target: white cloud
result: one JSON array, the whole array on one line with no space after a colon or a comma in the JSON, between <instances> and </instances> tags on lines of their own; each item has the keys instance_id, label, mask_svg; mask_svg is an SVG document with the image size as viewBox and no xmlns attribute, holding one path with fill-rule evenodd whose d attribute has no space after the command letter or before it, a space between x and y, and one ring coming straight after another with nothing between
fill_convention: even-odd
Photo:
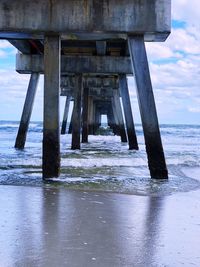
<instances>
[{"instance_id":1,"label":"white cloud","mask_svg":"<svg viewBox=\"0 0 200 267\"><path fill-rule=\"evenodd\" d=\"M175 50L173 51L177 51L177 50L182 52L196 54L200 54L200 47L199 43L200 39L200 33L193 27L186 27L186 29L173 29L173 30L170 37L166 44L167 44L169 48Z\"/></svg>"},{"instance_id":2,"label":"white cloud","mask_svg":"<svg viewBox=\"0 0 200 267\"><path fill-rule=\"evenodd\" d=\"M7 119L18 120L20 119L25 99L29 81L30 75L25 75L19 74L13 70L2 70L1 68L0 73L0 85L1 83L0 90L0 104L1 110L0 119ZM40 80L36 95L36 100L34 104L33 113L33 119L37 120L41 120L42 118L42 102L43 96L42 98L43 90L43 77L41 77Z\"/></svg>"},{"instance_id":3,"label":"white cloud","mask_svg":"<svg viewBox=\"0 0 200 267\"><path fill-rule=\"evenodd\" d=\"M190 107L187 109L191 112L196 113L200 113L200 107Z\"/></svg>"},{"instance_id":4,"label":"white cloud","mask_svg":"<svg viewBox=\"0 0 200 267\"><path fill-rule=\"evenodd\" d=\"M161 122L175 122L176 116L180 119L182 113L182 122L186 121L189 117L192 121L192 117L196 114L200 113L200 21L199 16L200 4L200 0L172 0L172 18L181 22L185 22L185 26L181 28L174 28L168 39L163 43L148 43L146 44L154 92L159 115ZM16 74L14 71L0 70L0 96L0 106L5 106L6 102L12 110L12 105L19 106L23 107L24 100L28 84L28 76ZM16 51L7 41L0 41L0 58L6 58ZM129 79L130 93L133 105L134 112L137 112L135 83L133 79ZM36 109L41 110L42 92L42 86L40 82L39 90L37 97ZM199 122L200 124L200 115Z\"/></svg>"},{"instance_id":5,"label":"white cloud","mask_svg":"<svg viewBox=\"0 0 200 267\"><path fill-rule=\"evenodd\" d=\"M8 41L4 40L0 40L0 49L13 48L13 47Z\"/></svg>"},{"instance_id":6,"label":"white cloud","mask_svg":"<svg viewBox=\"0 0 200 267\"><path fill-rule=\"evenodd\" d=\"M200 113L200 35L200 22L199 18L200 2L199 0L187 1L189 0L177 0L172 2L172 7L173 19L185 22L185 26L181 28L174 28L165 43L148 43L146 44L148 56L150 63L150 67L157 106L159 111L163 117L173 118L172 114L176 117L177 112L183 114L183 120L191 117L191 121L194 113ZM198 123L200 123L200 115L199 117ZM187 118L184 117L187 112Z\"/></svg>"},{"instance_id":7,"label":"white cloud","mask_svg":"<svg viewBox=\"0 0 200 267\"><path fill-rule=\"evenodd\" d=\"M199 12L200 8L200 1L198 0L194 0L190 1L186 0L172 0L172 15L173 19L184 21L190 25L196 25L197 28L200 28Z\"/></svg>"},{"instance_id":8,"label":"white cloud","mask_svg":"<svg viewBox=\"0 0 200 267\"><path fill-rule=\"evenodd\" d=\"M184 54L195 55L200 56L200 32L198 32L196 28L192 27L188 27L190 28L182 29L172 29L172 31L165 43L146 43L146 45L148 56L150 60L163 60L169 58L173 59L171 58L177 59L182 58L187 55Z\"/></svg>"},{"instance_id":9,"label":"white cloud","mask_svg":"<svg viewBox=\"0 0 200 267\"><path fill-rule=\"evenodd\" d=\"M6 52L5 51L0 49L0 58L6 57Z\"/></svg>"},{"instance_id":10,"label":"white cloud","mask_svg":"<svg viewBox=\"0 0 200 267\"><path fill-rule=\"evenodd\" d=\"M4 40L0 40L0 58L5 58L11 55L14 55L16 52L16 50L8 41Z\"/></svg>"}]
</instances>

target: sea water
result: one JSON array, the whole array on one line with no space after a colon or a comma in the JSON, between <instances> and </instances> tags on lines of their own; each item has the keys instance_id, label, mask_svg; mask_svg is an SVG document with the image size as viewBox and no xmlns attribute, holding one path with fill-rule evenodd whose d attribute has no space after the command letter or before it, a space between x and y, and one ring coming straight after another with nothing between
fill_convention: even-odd
<instances>
[{"instance_id":1,"label":"sea water","mask_svg":"<svg viewBox=\"0 0 200 267\"><path fill-rule=\"evenodd\" d=\"M149 173L143 135L142 126L137 123L136 130L139 146L139 151L129 150L127 143L121 143L119 136L114 136L110 131L106 130L107 135L101 135L89 136L89 143L81 145L81 150L71 150L71 135L67 134L61 136L61 174L59 178L53 178L45 183L42 179L42 122L31 122L29 128L25 149L21 150L15 149L14 146L19 124L18 122L8 121L0 121L0 184L15 185L44 186L64 186L70 189L77 190L92 190L144 195L163 195L194 190L200 188L200 125L160 125L162 139L169 175L169 180L159 180L151 179Z\"/></svg>"}]
</instances>

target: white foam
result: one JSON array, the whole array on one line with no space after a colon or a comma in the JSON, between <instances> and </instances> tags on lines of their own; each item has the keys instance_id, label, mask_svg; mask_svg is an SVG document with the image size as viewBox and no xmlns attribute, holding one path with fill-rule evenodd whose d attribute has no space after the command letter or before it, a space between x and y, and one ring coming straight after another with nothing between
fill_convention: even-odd
<instances>
[{"instance_id":1,"label":"white foam","mask_svg":"<svg viewBox=\"0 0 200 267\"><path fill-rule=\"evenodd\" d=\"M20 126L17 124L0 124L0 128L17 128Z\"/></svg>"},{"instance_id":2,"label":"white foam","mask_svg":"<svg viewBox=\"0 0 200 267\"><path fill-rule=\"evenodd\" d=\"M67 167L86 168L92 168L111 167L124 167L143 166L147 165L147 162L142 158L134 157L136 158L90 158L84 159L80 158L78 159L74 158L72 159L68 158L62 159L61 165L63 166L61 167Z\"/></svg>"}]
</instances>

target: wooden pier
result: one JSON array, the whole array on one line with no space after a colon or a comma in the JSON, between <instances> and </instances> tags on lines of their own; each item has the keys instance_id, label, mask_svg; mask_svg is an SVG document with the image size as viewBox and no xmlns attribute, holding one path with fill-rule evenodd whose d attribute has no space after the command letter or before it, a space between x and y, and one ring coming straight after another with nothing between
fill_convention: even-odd
<instances>
[{"instance_id":1,"label":"wooden pier","mask_svg":"<svg viewBox=\"0 0 200 267\"><path fill-rule=\"evenodd\" d=\"M0 38L7 40L18 49L16 60L16 71L22 74L31 74L22 116L15 147L20 149L24 148L29 123L38 81L40 74L44 74L44 117L43 140L43 178L46 179L59 176L60 170L60 124L59 103L60 95L66 98L66 102L61 133L65 135L70 101L74 103L71 123L72 139L71 149L81 149L81 142L88 142L88 135L94 133L101 123L100 118L102 114L107 115L108 123L115 133L120 134L122 143L128 141L129 149L137 150L138 146L127 83L127 75L133 75L135 79L147 154L149 170L152 178L161 179L167 179L168 175L159 128L156 109L145 47L145 42L165 41L171 31L171 0L134 1L130 0L104 0L100 1L92 0L59 0L55 1L45 0L36 1L32 0L8 1L0 0Z\"/></svg>"}]
</instances>

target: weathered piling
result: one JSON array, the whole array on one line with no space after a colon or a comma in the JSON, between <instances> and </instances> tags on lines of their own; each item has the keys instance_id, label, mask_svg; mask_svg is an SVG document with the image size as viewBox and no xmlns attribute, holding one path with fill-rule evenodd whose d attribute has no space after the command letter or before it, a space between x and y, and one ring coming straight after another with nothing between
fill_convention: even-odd
<instances>
[{"instance_id":1,"label":"weathered piling","mask_svg":"<svg viewBox=\"0 0 200 267\"><path fill-rule=\"evenodd\" d=\"M94 133L95 135L100 125L100 113L99 108L98 108L96 103L94 103Z\"/></svg>"},{"instance_id":2,"label":"weathered piling","mask_svg":"<svg viewBox=\"0 0 200 267\"><path fill-rule=\"evenodd\" d=\"M69 125L68 134L72 134L72 114L71 117ZM72 113L73 115L73 110L74 108L73 106Z\"/></svg>"},{"instance_id":3,"label":"weathered piling","mask_svg":"<svg viewBox=\"0 0 200 267\"><path fill-rule=\"evenodd\" d=\"M43 166L42 164L43 172L43 178L45 179L59 176L60 170L60 147L59 112L60 76L60 36L49 35L45 37L44 46L44 115L43 138Z\"/></svg>"},{"instance_id":4,"label":"weathered piling","mask_svg":"<svg viewBox=\"0 0 200 267\"><path fill-rule=\"evenodd\" d=\"M66 134L67 121L68 117L69 109L71 98L71 96L67 96L66 99L65 106L64 110L63 119L61 130L61 134L63 135Z\"/></svg>"},{"instance_id":5,"label":"weathered piling","mask_svg":"<svg viewBox=\"0 0 200 267\"><path fill-rule=\"evenodd\" d=\"M71 148L72 150L79 149L80 149L80 140L81 122L81 108L82 90L82 74L78 74L75 76L75 80L74 97L74 106L72 116L72 141Z\"/></svg>"},{"instance_id":6,"label":"weathered piling","mask_svg":"<svg viewBox=\"0 0 200 267\"><path fill-rule=\"evenodd\" d=\"M165 158L161 139L159 127L157 115L155 103L152 87L150 75L144 42L143 36L129 36L128 41L130 54L132 62L132 65L135 75L137 90L138 99L143 127L145 141L149 167L151 176L152 178L163 179L168 178L168 172L166 166Z\"/></svg>"},{"instance_id":7,"label":"weathered piling","mask_svg":"<svg viewBox=\"0 0 200 267\"><path fill-rule=\"evenodd\" d=\"M126 75L120 75L119 80L120 85L120 89L122 100L126 125L128 138L129 148L131 150L133 149L138 150L138 145L133 118L132 112L131 105L128 88L127 80Z\"/></svg>"},{"instance_id":8,"label":"weathered piling","mask_svg":"<svg viewBox=\"0 0 200 267\"><path fill-rule=\"evenodd\" d=\"M112 100L110 104L110 109L108 111L108 115L107 113L108 119L108 121L109 125L113 131L114 134L116 135L120 135L119 126L116 121L115 118L114 113L113 115L113 111Z\"/></svg>"},{"instance_id":9,"label":"weathered piling","mask_svg":"<svg viewBox=\"0 0 200 267\"><path fill-rule=\"evenodd\" d=\"M89 124L88 126L89 134L93 135L94 133L94 102L92 96L89 96L88 101L88 118Z\"/></svg>"},{"instance_id":10,"label":"weathered piling","mask_svg":"<svg viewBox=\"0 0 200 267\"><path fill-rule=\"evenodd\" d=\"M18 131L15 144L15 148L19 149L23 149L25 145L27 133L31 116L32 111L35 97L37 87L39 79L39 73L32 73L30 79L27 92L25 101L22 114Z\"/></svg>"},{"instance_id":11,"label":"weathered piling","mask_svg":"<svg viewBox=\"0 0 200 267\"><path fill-rule=\"evenodd\" d=\"M163 151L155 105L145 48L144 41L165 41L171 30L171 0L142 0L138 1L126 0L104 0L100 1L92 0L77 1L71 0L48 1L44 0L39 1L15 0L10 1L0 0L0 38L8 39L21 52L17 54L16 69L19 73L44 73L44 120L43 143L43 178L50 178L59 175L60 163L59 122L59 93L60 75L76 75L76 88L74 92L74 106L72 120L72 149L80 149L81 105L82 78L80 73L89 74L93 77L106 75L115 77L120 74L132 74L134 69L136 80L138 97L144 132L149 167L152 178L167 178L167 170ZM116 130L119 126L122 141L126 141L126 135L119 96L112 99L113 116L107 112L110 121L115 120ZM137 141L133 137L133 123L130 117L131 111L128 95L124 89L122 95L124 106L124 111L129 141L129 148L137 148ZM89 97L88 111L89 133L94 133L95 124L99 125L99 120L102 110L98 110L95 103L95 97ZM60 39L62 39L62 61L60 74ZM103 91L113 87L102 84ZM130 58L127 49L127 39L129 44ZM105 79L98 77L98 82ZM133 63L131 68L130 56ZM104 95L103 99L109 97ZM97 110L95 119L95 109Z\"/></svg>"},{"instance_id":12,"label":"weathered piling","mask_svg":"<svg viewBox=\"0 0 200 267\"><path fill-rule=\"evenodd\" d=\"M115 118L116 121L118 121L119 129L121 138L121 142L127 142L127 138L126 133L124 122L123 115L122 111L121 104L118 92L117 90L113 90L114 94L113 98L112 99L113 107L113 111ZM115 115L116 113L116 117Z\"/></svg>"},{"instance_id":13,"label":"weathered piling","mask_svg":"<svg viewBox=\"0 0 200 267\"><path fill-rule=\"evenodd\" d=\"M83 93L83 102L82 119L82 143L87 143L88 141L88 104L89 92L89 88L84 88Z\"/></svg>"}]
</instances>

